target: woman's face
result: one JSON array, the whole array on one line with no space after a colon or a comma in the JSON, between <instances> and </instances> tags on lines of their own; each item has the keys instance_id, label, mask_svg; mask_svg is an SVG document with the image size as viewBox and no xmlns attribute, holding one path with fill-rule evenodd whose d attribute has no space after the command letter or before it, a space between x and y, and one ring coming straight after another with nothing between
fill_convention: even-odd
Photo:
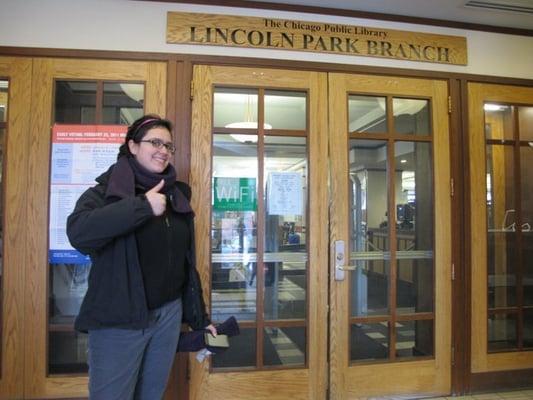
<instances>
[{"instance_id":1,"label":"woman's face","mask_svg":"<svg viewBox=\"0 0 533 400\"><path fill-rule=\"evenodd\" d=\"M164 143L171 143L172 139L169 131L163 127L155 127L148 130L140 142L136 144L133 140L129 140L128 144L130 151L141 165L149 171L155 173L160 173L164 171L168 165L172 155L168 149L164 146L157 148L148 141L156 138Z\"/></svg>"}]
</instances>

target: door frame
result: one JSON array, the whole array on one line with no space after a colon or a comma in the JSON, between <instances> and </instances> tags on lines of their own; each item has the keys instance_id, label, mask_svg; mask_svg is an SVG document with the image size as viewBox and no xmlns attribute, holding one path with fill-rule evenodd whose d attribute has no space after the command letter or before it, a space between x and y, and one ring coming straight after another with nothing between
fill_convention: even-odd
<instances>
[{"instance_id":1,"label":"door frame","mask_svg":"<svg viewBox=\"0 0 533 400\"><path fill-rule=\"evenodd\" d=\"M468 377L469 385L468 390L479 390L496 389L513 385L520 387L530 386L533 375L533 351L488 353L487 348L488 332L487 285L487 237L486 188L485 121L483 105L487 102L531 105L533 101L533 87L522 87L499 84L476 82L467 82L465 86L468 108L467 118L468 134L466 157L469 172L468 177L469 181L466 206L470 211L467 221L466 243L469 243L465 261L470 267L468 281L470 286L467 298L470 318L466 328L471 334L465 336L470 338L470 351L467 356L465 373Z\"/></svg>"},{"instance_id":2,"label":"door frame","mask_svg":"<svg viewBox=\"0 0 533 400\"><path fill-rule=\"evenodd\" d=\"M271 370L236 372L210 372L208 363L199 364L191 355L190 399L207 399L215 397L219 399L248 399L250 394L242 391L247 387L256 399L322 399L326 397L327 335L327 291L328 233L326 228L328 215L327 158L323 150L327 148L327 136L321 133L327 131L327 119L319 111L326 109L325 99L327 91L327 83L324 73L261 68L226 67L195 65L193 75L192 126L191 133L191 167L190 182L193 189L193 209L198 210L211 210L211 169L213 90L215 84L238 86L305 90L309 93L308 112L309 184L315 187L309 191L309 204L310 216L308 224L312 239L309 243L308 264L309 287L308 292L308 345L307 368L295 368L284 370ZM204 297L209 308L210 268L210 240L202 240L210 237L211 217L209 211L197 214L196 225L197 267L204 286Z\"/></svg>"},{"instance_id":3,"label":"door frame","mask_svg":"<svg viewBox=\"0 0 533 400\"><path fill-rule=\"evenodd\" d=\"M33 61L31 112L31 122L28 136L29 144L26 151L33 156L29 159L28 175L29 183L27 197L28 221L26 225L33 228L24 244L26 249L24 317L26 321L24 359L24 396L29 398L87 396L88 376L76 376L47 375L48 339L48 278L49 274L48 253L49 174L54 83L55 79L76 80L112 80L145 82L145 112L165 115L166 93L166 64L159 62L121 61L36 58Z\"/></svg>"},{"instance_id":4,"label":"door frame","mask_svg":"<svg viewBox=\"0 0 533 400\"><path fill-rule=\"evenodd\" d=\"M3 228L2 259L3 277L3 295L1 299L1 351L0 398L18 398L23 396L24 362L24 339L23 335L25 322L24 307L25 266L27 262L27 254L25 244L30 233L27 229L27 209L25 205L27 196L28 179L29 143L30 115L27 111L27 106L31 101L31 80L32 60L28 58L0 56L0 77L9 79L8 95L7 132L5 143L3 170Z\"/></svg>"},{"instance_id":5,"label":"door frame","mask_svg":"<svg viewBox=\"0 0 533 400\"><path fill-rule=\"evenodd\" d=\"M435 301L434 322L435 356L432 360L385 363L365 363L349 366L347 347L349 330L347 324L349 292L349 280L335 281L335 263L332 257L330 263L330 276L331 294L330 298L331 360L330 378L332 398L339 399L350 398L350 392L352 396L409 395L448 395L451 391L452 326L451 289L452 275L451 202L450 138L448 104L448 86L447 81L398 77L331 73L329 81L330 94L329 113L330 154L336 154L331 159L331 192L335 194L331 199L331 218L330 254L335 254L333 244L340 239L349 244L349 226L345 213L348 209L348 188L346 176L337 172L344 172L348 163L348 152L338 150L347 148L347 94L351 91L361 94L432 97L432 109L434 184L434 226L435 238L434 247ZM394 386L395 393L388 393L384 387ZM435 371L447 371L439 375Z\"/></svg>"}]
</instances>

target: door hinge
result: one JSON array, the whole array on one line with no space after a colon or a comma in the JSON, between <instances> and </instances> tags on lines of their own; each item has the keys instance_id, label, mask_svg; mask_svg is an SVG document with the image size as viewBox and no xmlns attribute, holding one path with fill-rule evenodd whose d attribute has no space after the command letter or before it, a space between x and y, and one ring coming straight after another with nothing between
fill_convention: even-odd
<instances>
[{"instance_id":1,"label":"door hinge","mask_svg":"<svg viewBox=\"0 0 533 400\"><path fill-rule=\"evenodd\" d=\"M450 196L453 197L454 195L454 180L452 177L450 180Z\"/></svg>"},{"instance_id":2,"label":"door hinge","mask_svg":"<svg viewBox=\"0 0 533 400\"><path fill-rule=\"evenodd\" d=\"M451 96L448 96L448 113L451 114L452 112L452 101Z\"/></svg>"},{"instance_id":3,"label":"door hinge","mask_svg":"<svg viewBox=\"0 0 533 400\"><path fill-rule=\"evenodd\" d=\"M193 100L194 98L194 81L191 81L190 86L190 100Z\"/></svg>"},{"instance_id":4,"label":"door hinge","mask_svg":"<svg viewBox=\"0 0 533 400\"><path fill-rule=\"evenodd\" d=\"M451 278L453 282L455 279L455 266L453 262L451 265Z\"/></svg>"},{"instance_id":5,"label":"door hinge","mask_svg":"<svg viewBox=\"0 0 533 400\"><path fill-rule=\"evenodd\" d=\"M452 346L451 351L451 365L454 366L455 366L455 348L456 347Z\"/></svg>"}]
</instances>

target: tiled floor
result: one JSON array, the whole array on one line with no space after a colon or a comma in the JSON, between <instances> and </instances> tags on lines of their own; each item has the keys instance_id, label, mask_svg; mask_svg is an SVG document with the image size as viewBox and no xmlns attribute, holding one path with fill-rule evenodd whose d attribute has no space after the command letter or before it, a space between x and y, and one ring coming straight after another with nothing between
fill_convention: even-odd
<instances>
[{"instance_id":1,"label":"tiled floor","mask_svg":"<svg viewBox=\"0 0 533 400\"><path fill-rule=\"evenodd\" d=\"M518 390L516 391L510 391L494 393L478 394L469 395L465 396L449 397L444 397L426 398L423 400L503 400L533 400L533 390ZM357 400L412 400L412 397L396 396L391 396L389 397L376 397L360 398Z\"/></svg>"},{"instance_id":2,"label":"tiled floor","mask_svg":"<svg viewBox=\"0 0 533 400\"><path fill-rule=\"evenodd\" d=\"M451 397L441 397L433 398L430 400L461 400L465 399L478 400L499 400L503 399L512 400L533 400L533 390L518 390L516 391L510 391L494 393L481 394L477 394L465 396Z\"/></svg>"}]
</instances>

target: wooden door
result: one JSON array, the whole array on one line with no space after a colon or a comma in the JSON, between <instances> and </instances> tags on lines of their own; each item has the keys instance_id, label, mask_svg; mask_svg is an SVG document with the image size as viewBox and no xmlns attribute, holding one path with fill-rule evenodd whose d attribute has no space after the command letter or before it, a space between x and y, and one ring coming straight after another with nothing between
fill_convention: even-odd
<instances>
[{"instance_id":1,"label":"wooden door","mask_svg":"<svg viewBox=\"0 0 533 400\"><path fill-rule=\"evenodd\" d=\"M351 399L395 395L422 396L449 394L451 389L451 258L448 94L446 82L418 79L339 74L329 74L329 148L331 172L330 243L330 399Z\"/></svg>"},{"instance_id":2,"label":"wooden door","mask_svg":"<svg viewBox=\"0 0 533 400\"><path fill-rule=\"evenodd\" d=\"M490 384L498 372L533 369L533 344L532 340L533 314L532 284L533 270L532 254L533 244L532 172L533 162L533 89L526 87L468 83L469 130L470 196L470 237L469 242L471 269L471 333L471 374L493 373L485 378L471 379L478 388ZM508 381L519 378L519 374L514 374Z\"/></svg>"},{"instance_id":3,"label":"wooden door","mask_svg":"<svg viewBox=\"0 0 533 400\"><path fill-rule=\"evenodd\" d=\"M326 75L314 72L204 66L196 66L194 70L191 150L191 180L197 227L197 260L207 302L215 322L220 322L231 315L236 315L240 323L241 335L230 339L231 345L228 351L202 363L191 357L190 399L326 399L327 361L327 222L327 86Z\"/></svg>"},{"instance_id":4,"label":"wooden door","mask_svg":"<svg viewBox=\"0 0 533 400\"><path fill-rule=\"evenodd\" d=\"M0 104L2 108L2 117L0 123L2 162L2 208L0 279L0 338L1 342L0 375L0 398L6 399L21 398L23 393L22 387L24 368L23 363L24 335L24 268L27 260L24 245L27 237L25 200L27 193L27 169L29 154L28 147L30 142L29 131L30 114L27 107L31 100L31 60L26 58L0 57L0 80L2 84L0 91Z\"/></svg>"},{"instance_id":5,"label":"wooden door","mask_svg":"<svg viewBox=\"0 0 533 400\"><path fill-rule=\"evenodd\" d=\"M31 115L31 124L28 135L30 139L24 150L31 155L28 172L29 182L27 195L28 213L27 220L28 238L24 244L25 258L24 317L26 321L24 359L24 398L87 397L87 377L82 369L86 368L84 360L86 348L85 339L73 330L75 300L81 298L80 293L75 297L68 297L61 307L70 311L54 319L54 308L58 304L51 305L50 292L56 283L54 275L58 266L48 263L48 241L50 184L51 126L61 118L59 108L75 107L76 119L60 119L73 124L106 124L106 108L116 110L121 105L114 100L112 95L114 88L129 99L117 118L131 118L136 113L154 113L165 116L166 90L166 63L60 59L47 58L33 60ZM135 84L144 92L142 104L138 105L139 99L135 93L125 94L127 84ZM76 363L60 358L71 353L75 355ZM60 106L58 99L59 91L69 100ZM111 88L106 101L106 84ZM76 271L74 267L66 265L70 271ZM52 363L52 355L58 359Z\"/></svg>"}]
</instances>

